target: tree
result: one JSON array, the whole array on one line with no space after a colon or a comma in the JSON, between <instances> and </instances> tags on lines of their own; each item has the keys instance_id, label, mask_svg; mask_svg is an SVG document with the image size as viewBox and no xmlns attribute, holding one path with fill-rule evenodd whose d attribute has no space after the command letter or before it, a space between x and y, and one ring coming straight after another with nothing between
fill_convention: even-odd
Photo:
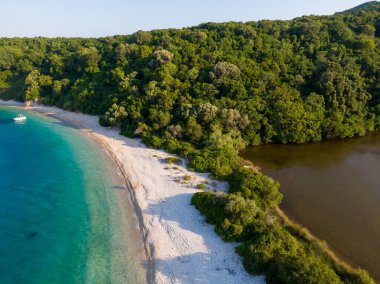
<instances>
[{"instance_id":1,"label":"tree","mask_svg":"<svg viewBox=\"0 0 380 284\"><path fill-rule=\"evenodd\" d=\"M127 118L128 114L125 110L125 108L114 103L111 107L105 114L100 121L101 121L101 124L111 126L115 125L120 127L121 125L124 121Z\"/></svg>"},{"instance_id":2,"label":"tree","mask_svg":"<svg viewBox=\"0 0 380 284\"><path fill-rule=\"evenodd\" d=\"M223 109L221 112L221 118L220 118L222 126L224 131L227 132L234 130L242 130L246 128L249 124L250 123L247 115L242 116L238 110L234 109Z\"/></svg>"},{"instance_id":3,"label":"tree","mask_svg":"<svg viewBox=\"0 0 380 284\"><path fill-rule=\"evenodd\" d=\"M212 72L210 72L210 78L213 80L217 80L215 79L222 80L236 80L240 78L241 73L238 67L235 65L231 63L227 62L218 62L213 68Z\"/></svg>"},{"instance_id":4,"label":"tree","mask_svg":"<svg viewBox=\"0 0 380 284\"><path fill-rule=\"evenodd\" d=\"M163 49L164 50L159 50L155 51L152 57L151 61L149 61L148 66L152 68L156 68L160 67L165 64L172 61L172 60L174 56L171 52L168 51Z\"/></svg>"},{"instance_id":5,"label":"tree","mask_svg":"<svg viewBox=\"0 0 380 284\"><path fill-rule=\"evenodd\" d=\"M101 59L101 55L99 54L97 49L94 47L90 47L88 48L81 48L78 52L79 64L80 70L83 70L90 73L95 73L99 72L99 63Z\"/></svg>"},{"instance_id":6,"label":"tree","mask_svg":"<svg viewBox=\"0 0 380 284\"><path fill-rule=\"evenodd\" d=\"M202 124L206 125L212 122L216 116L218 112L218 108L210 103L205 103L207 104L201 104L198 108L198 121Z\"/></svg>"},{"instance_id":7,"label":"tree","mask_svg":"<svg viewBox=\"0 0 380 284\"><path fill-rule=\"evenodd\" d=\"M119 125L122 134L140 138L149 146L163 148L167 151L189 158L189 167L199 171L209 171L215 178L228 179L231 185L229 193L224 196L204 198L217 204L209 203L210 213L225 239L238 239L247 243L244 261L249 272L256 272L252 264L262 265L269 281L284 283L313 282L319 272L324 282L335 282L328 267L337 270L332 259L315 258L314 249L309 247L297 254L290 253L293 241L289 241L285 232L293 233L288 227L279 225L284 231L272 236L270 232L280 229L269 227L275 223L270 215L271 207L277 205L281 199L277 183L245 165L239 154L244 147L264 143L300 143L325 139L350 137L380 128L380 54L378 49L380 32L380 3L372 2L354 9L330 16L309 16L287 21L264 21L244 23L209 23L190 28L162 30L140 31L132 35L85 39L81 38L0 38L0 97L5 98L17 98L24 92L26 101L38 99L43 103L99 116L103 125ZM344 283L367 283L351 271L339 271L339 276ZM276 248L276 241L291 248L284 251ZM250 216L248 212L254 207L253 202L260 210ZM252 236L264 242L252 250L256 243ZM225 206L229 199L236 197L230 208ZM301 244L311 242L297 237L296 241Z\"/></svg>"},{"instance_id":8,"label":"tree","mask_svg":"<svg viewBox=\"0 0 380 284\"><path fill-rule=\"evenodd\" d=\"M39 99L40 97L40 93L39 80L40 72L37 70L32 70L28 75L25 80L25 97L24 97L26 101L35 100Z\"/></svg>"}]
</instances>

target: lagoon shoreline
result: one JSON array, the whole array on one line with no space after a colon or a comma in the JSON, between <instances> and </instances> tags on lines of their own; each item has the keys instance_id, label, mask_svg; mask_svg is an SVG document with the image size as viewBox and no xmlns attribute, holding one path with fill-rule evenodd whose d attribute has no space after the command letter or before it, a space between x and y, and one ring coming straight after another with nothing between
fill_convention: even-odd
<instances>
[{"instance_id":1,"label":"lagoon shoreline","mask_svg":"<svg viewBox=\"0 0 380 284\"><path fill-rule=\"evenodd\" d=\"M99 125L97 117L63 110L56 107L37 105L26 109L35 111L62 121L72 123L101 145L103 150L112 158L118 167L129 193L140 228L145 250L147 279L147 283L191 283L195 282L206 283L265 283L264 276L252 276L245 271L240 257L234 251L235 243L225 243L214 231L212 226L206 223L196 208L190 204L192 195L200 190L196 188L199 183L205 183L210 191L226 191L227 183L211 179L208 174L202 174L191 172L186 169L185 161L180 165L172 165L165 162L166 158L172 156L163 151L148 148L138 139L131 139L120 135L118 130L114 128L106 128ZM0 105L5 106L24 107L23 103L0 100Z\"/></svg>"}]
</instances>

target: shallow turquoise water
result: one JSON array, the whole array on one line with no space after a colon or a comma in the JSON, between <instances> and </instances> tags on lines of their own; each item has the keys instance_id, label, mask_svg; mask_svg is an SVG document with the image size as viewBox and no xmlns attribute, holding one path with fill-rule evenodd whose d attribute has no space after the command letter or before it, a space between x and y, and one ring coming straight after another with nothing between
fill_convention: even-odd
<instances>
[{"instance_id":1,"label":"shallow turquoise water","mask_svg":"<svg viewBox=\"0 0 380 284\"><path fill-rule=\"evenodd\" d=\"M135 244L128 243L128 231L136 232L131 215L129 223L125 221L124 211L120 209L120 193L125 199L126 192L119 192L112 188L121 188L121 183L116 174L112 172L109 159L87 138L77 129L50 118L45 118L41 115L9 108L0 108L0 283L131 283L142 282L143 277L141 268L140 249L132 246L139 246L138 241L132 240ZM23 124L13 123L12 118L20 111L28 116L27 122Z\"/></svg>"}]
</instances>

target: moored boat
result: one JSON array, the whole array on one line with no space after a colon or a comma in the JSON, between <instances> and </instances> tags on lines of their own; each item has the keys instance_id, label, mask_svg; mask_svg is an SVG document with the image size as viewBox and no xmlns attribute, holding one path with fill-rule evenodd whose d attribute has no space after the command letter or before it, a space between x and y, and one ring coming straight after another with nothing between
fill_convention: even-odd
<instances>
[{"instance_id":1,"label":"moored boat","mask_svg":"<svg viewBox=\"0 0 380 284\"><path fill-rule=\"evenodd\" d=\"M14 118L12 119L16 122L21 122L26 120L28 118L23 114L19 114Z\"/></svg>"}]
</instances>

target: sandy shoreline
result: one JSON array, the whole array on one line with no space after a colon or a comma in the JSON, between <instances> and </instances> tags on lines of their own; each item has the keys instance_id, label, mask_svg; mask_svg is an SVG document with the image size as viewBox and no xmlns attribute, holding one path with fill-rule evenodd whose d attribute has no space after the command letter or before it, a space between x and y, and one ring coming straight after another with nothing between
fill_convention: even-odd
<instances>
[{"instance_id":1,"label":"sandy shoreline","mask_svg":"<svg viewBox=\"0 0 380 284\"><path fill-rule=\"evenodd\" d=\"M131 193L131 197L140 225L144 241L146 245L145 249L151 264L148 268L151 282L158 283L265 283L264 277L253 277L244 270L241 259L234 251L236 244L223 242L215 233L212 226L206 223L196 208L190 204L192 195L197 191L196 186L200 183L205 183L211 190L225 190L227 184L210 179L206 174L200 174L188 171L184 165L168 165L163 159L172 156L163 151L148 148L137 139L130 139L118 134L118 130L101 127L98 123L98 117L65 111L54 107L38 106L31 109L42 112L78 125L92 137L102 144L105 149L115 161L121 170ZM23 106L23 104L11 101L5 102L0 100L0 105Z\"/></svg>"}]
</instances>

